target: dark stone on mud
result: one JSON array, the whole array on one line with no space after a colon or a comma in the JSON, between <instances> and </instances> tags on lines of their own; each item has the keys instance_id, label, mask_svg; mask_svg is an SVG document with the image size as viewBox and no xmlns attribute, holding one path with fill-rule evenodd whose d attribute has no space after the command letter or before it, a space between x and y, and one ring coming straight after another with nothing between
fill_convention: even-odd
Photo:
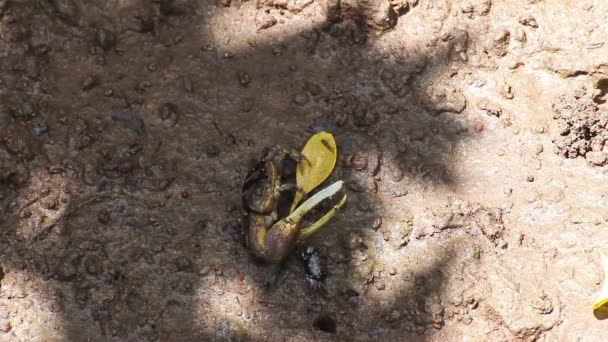
<instances>
[{"instance_id":1,"label":"dark stone on mud","mask_svg":"<svg viewBox=\"0 0 608 342\"><path fill-rule=\"evenodd\" d=\"M337 324L334 318L327 314L323 314L319 316L314 320L313 325L316 329L333 334L336 333L337 328Z\"/></svg>"}]
</instances>

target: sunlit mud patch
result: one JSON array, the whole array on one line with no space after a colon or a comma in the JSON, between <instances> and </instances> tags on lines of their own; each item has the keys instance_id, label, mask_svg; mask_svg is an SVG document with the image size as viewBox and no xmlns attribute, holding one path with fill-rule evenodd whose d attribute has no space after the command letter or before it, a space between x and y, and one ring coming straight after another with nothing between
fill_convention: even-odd
<instances>
[{"instance_id":1,"label":"sunlit mud patch","mask_svg":"<svg viewBox=\"0 0 608 342\"><path fill-rule=\"evenodd\" d=\"M66 341L66 334L67 326L62 318L63 300L61 293L53 290L40 278L26 271L0 264L0 269L4 269L0 275L0 341Z\"/></svg>"},{"instance_id":2,"label":"sunlit mud patch","mask_svg":"<svg viewBox=\"0 0 608 342\"><path fill-rule=\"evenodd\" d=\"M67 180L61 175L66 171L60 167L46 170L39 170L31 175L30 183L27 187L21 190L21 194L19 198L19 216L16 228L16 234L18 239L30 242L44 239L66 214L69 206L71 196L67 188Z\"/></svg>"},{"instance_id":3,"label":"sunlit mud patch","mask_svg":"<svg viewBox=\"0 0 608 342\"><path fill-rule=\"evenodd\" d=\"M253 328L258 318L255 312L255 308L258 304L252 295L252 291L259 291L251 283L250 279L234 269L225 269L223 270L213 270L201 276L197 291L193 299L194 303L192 309L193 323L202 335L212 337L220 341L227 341L233 339L240 340L240 338L252 338L248 332L257 330Z\"/></svg>"}]
</instances>

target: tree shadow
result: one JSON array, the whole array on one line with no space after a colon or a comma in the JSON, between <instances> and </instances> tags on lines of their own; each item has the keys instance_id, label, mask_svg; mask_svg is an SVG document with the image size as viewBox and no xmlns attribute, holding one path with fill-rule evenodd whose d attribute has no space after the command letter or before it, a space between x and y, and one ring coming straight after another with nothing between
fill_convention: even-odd
<instances>
[{"instance_id":1,"label":"tree shadow","mask_svg":"<svg viewBox=\"0 0 608 342\"><path fill-rule=\"evenodd\" d=\"M413 187L450 187L456 180L451 153L456 144L471 137L466 121L451 113L464 105L457 91L440 85L454 75L445 64L453 52L447 43L429 53L399 52L385 56L375 50L375 39L362 24L363 12L351 19L316 23L305 30L282 35L276 40L260 40L224 49L222 42L230 36L213 30L215 12L237 13L234 7L223 10L207 2L134 2L130 7L109 9L97 22L84 20L106 10L99 3L87 10L80 1L72 9L59 6L73 2L55 1L19 24L54 16L58 36L67 35L61 28L82 33L70 38L66 48L44 56L54 76L37 81L54 85L51 97L37 100L49 109L45 116L53 135L67 137L53 153L34 152L34 161L18 160L30 166L30 187L12 187L3 204L9 211L2 225L0 260L5 275L26 270L40 278L49 289L42 301L60 304L65 340L159 340L163 341L226 340L282 340L288 333L296 340L319 339L416 338L424 341L426 330L442 321L426 308L436 299L445 280L442 274L455 256L453 251L437 257L418 273L409 274L407 264L397 271L402 277L390 298L373 307L361 297L376 295L387 274L380 265L385 247L382 237L370 228L382 213L382 204L387 198L404 197ZM308 291L297 256L292 257L281 285L272 292L264 289L272 270L254 265L239 243L240 185L247 171L246 162L267 145L301 146L309 132L330 130L338 141L340 159L332 179L345 179L349 189L349 204L322 234L309 242L321 246L331 273L325 293ZM98 86L66 105L78 88L58 74L71 63L90 67ZM313 321L321 314L332 316L338 327L335 335L313 330ZM69 47L83 46L91 51L84 61L70 55ZM10 125L30 127L33 121L16 119ZM127 112L125 120L113 120L113 111ZM42 144L37 137L28 137L34 147ZM59 202L54 206L45 199L52 196ZM361 254L373 261L360 263ZM104 32L107 26L124 29ZM114 40L107 49L103 44L107 39ZM146 130L133 129L144 122ZM409 238L405 230L400 239Z\"/></svg>"}]
</instances>

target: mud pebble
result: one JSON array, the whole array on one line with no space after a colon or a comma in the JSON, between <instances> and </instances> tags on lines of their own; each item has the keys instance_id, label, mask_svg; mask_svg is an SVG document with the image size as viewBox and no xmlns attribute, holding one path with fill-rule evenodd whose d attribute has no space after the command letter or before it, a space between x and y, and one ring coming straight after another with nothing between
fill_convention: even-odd
<instances>
[{"instance_id":1,"label":"mud pebble","mask_svg":"<svg viewBox=\"0 0 608 342\"><path fill-rule=\"evenodd\" d=\"M178 271L183 272L189 273L193 272L193 265L192 261L188 258L184 256L179 256L174 262L176 267Z\"/></svg>"},{"instance_id":2,"label":"mud pebble","mask_svg":"<svg viewBox=\"0 0 608 342\"><path fill-rule=\"evenodd\" d=\"M587 152L585 155L586 160L591 164L596 166L600 166L605 165L607 161L607 155L601 152L595 152L591 151L593 152Z\"/></svg>"},{"instance_id":3,"label":"mud pebble","mask_svg":"<svg viewBox=\"0 0 608 342\"><path fill-rule=\"evenodd\" d=\"M264 14L257 22L257 30L263 30L271 27L277 24L277 18L270 14Z\"/></svg>"},{"instance_id":4,"label":"mud pebble","mask_svg":"<svg viewBox=\"0 0 608 342\"><path fill-rule=\"evenodd\" d=\"M183 77L182 81L184 89L187 93L193 93L194 89L193 83L190 77L184 76L186 77Z\"/></svg>"},{"instance_id":5,"label":"mud pebble","mask_svg":"<svg viewBox=\"0 0 608 342\"><path fill-rule=\"evenodd\" d=\"M310 81L306 81L305 83L304 81L303 89L308 92L313 96L317 96L317 95L321 94L322 90L320 86Z\"/></svg>"},{"instance_id":6,"label":"mud pebble","mask_svg":"<svg viewBox=\"0 0 608 342\"><path fill-rule=\"evenodd\" d=\"M350 164L353 169L358 171L362 171L368 168L368 160L367 156L363 153L358 152L351 156L350 160Z\"/></svg>"},{"instance_id":7,"label":"mud pebble","mask_svg":"<svg viewBox=\"0 0 608 342\"><path fill-rule=\"evenodd\" d=\"M142 136L146 134L145 125L143 119L138 115L134 113L126 111L114 111L111 115L112 120L121 122L129 129L133 131L140 136Z\"/></svg>"},{"instance_id":8,"label":"mud pebble","mask_svg":"<svg viewBox=\"0 0 608 342\"><path fill-rule=\"evenodd\" d=\"M372 229L376 230L380 228L381 227L383 222L382 217L376 217L372 224Z\"/></svg>"},{"instance_id":9,"label":"mud pebble","mask_svg":"<svg viewBox=\"0 0 608 342\"><path fill-rule=\"evenodd\" d=\"M116 37L114 33L106 29L102 28L101 28L96 31L95 40L95 42L104 50L108 50L112 48L116 43Z\"/></svg>"},{"instance_id":10,"label":"mud pebble","mask_svg":"<svg viewBox=\"0 0 608 342\"><path fill-rule=\"evenodd\" d=\"M513 99L514 97L514 95L512 87L508 84L504 84L502 88L501 89L501 94L504 98L509 99Z\"/></svg>"},{"instance_id":11,"label":"mud pebble","mask_svg":"<svg viewBox=\"0 0 608 342\"><path fill-rule=\"evenodd\" d=\"M32 122L32 131L35 135L39 136L48 133L49 129L48 125L46 121L46 120L41 117L36 117Z\"/></svg>"},{"instance_id":12,"label":"mud pebble","mask_svg":"<svg viewBox=\"0 0 608 342\"><path fill-rule=\"evenodd\" d=\"M522 17L518 20L520 24L534 28L538 28L538 25L534 17L530 16L531 15L527 15Z\"/></svg>"},{"instance_id":13,"label":"mud pebble","mask_svg":"<svg viewBox=\"0 0 608 342\"><path fill-rule=\"evenodd\" d=\"M93 88L97 85L98 85L98 80L95 76L91 75L89 75L82 81L81 88L82 90L87 91Z\"/></svg>"},{"instance_id":14,"label":"mud pebble","mask_svg":"<svg viewBox=\"0 0 608 342\"><path fill-rule=\"evenodd\" d=\"M90 255L85 259L84 264L85 270L91 275L97 275L102 273L103 271L103 267L102 260L98 257L94 255Z\"/></svg>"},{"instance_id":15,"label":"mud pebble","mask_svg":"<svg viewBox=\"0 0 608 342\"><path fill-rule=\"evenodd\" d=\"M319 316L314 320L313 325L316 329L333 334L336 333L337 328L337 324L334 318L327 314L323 314Z\"/></svg>"},{"instance_id":16,"label":"mud pebble","mask_svg":"<svg viewBox=\"0 0 608 342\"><path fill-rule=\"evenodd\" d=\"M545 125L541 124L537 124L533 126L532 130L534 134L542 134L546 132L546 128Z\"/></svg>"},{"instance_id":17,"label":"mud pebble","mask_svg":"<svg viewBox=\"0 0 608 342\"><path fill-rule=\"evenodd\" d=\"M251 77L250 76L247 72L243 71L240 71L238 74L238 79L241 86L245 88L249 85L251 81Z\"/></svg>"},{"instance_id":18,"label":"mud pebble","mask_svg":"<svg viewBox=\"0 0 608 342\"><path fill-rule=\"evenodd\" d=\"M179 115L177 106L172 103L168 102L163 104L159 107L158 113L164 125L169 128L173 127L177 124Z\"/></svg>"},{"instance_id":19,"label":"mud pebble","mask_svg":"<svg viewBox=\"0 0 608 342\"><path fill-rule=\"evenodd\" d=\"M77 8L75 4L72 0L53 0L52 3L59 15L66 19L70 19L73 20L77 15Z\"/></svg>"},{"instance_id":20,"label":"mud pebble","mask_svg":"<svg viewBox=\"0 0 608 342\"><path fill-rule=\"evenodd\" d=\"M107 225L110 221L110 211L106 209L102 209L98 214L98 216L97 218L100 223L104 225Z\"/></svg>"},{"instance_id":21,"label":"mud pebble","mask_svg":"<svg viewBox=\"0 0 608 342\"><path fill-rule=\"evenodd\" d=\"M246 97L248 98L243 98L240 104L240 109L241 111L246 113L251 111L253 108L255 103L253 99L254 98Z\"/></svg>"},{"instance_id":22,"label":"mud pebble","mask_svg":"<svg viewBox=\"0 0 608 342\"><path fill-rule=\"evenodd\" d=\"M6 333L10 332L10 331L12 327L10 321L6 320L2 320L1 322L0 320L0 331Z\"/></svg>"},{"instance_id":23,"label":"mud pebble","mask_svg":"<svg viewBox=\"0 0 608 342\"><path fill-rule=\"evenodd\" d=\"M276 45L272 47L272 51L273 55L278 56L282 56L285 52L286 49L285 46L281 45Z\"/></svg>"},{"instance_id":24,"label":"mud pebble","mask_svg":"<svg viewBox=\"0 0 608 342\"><path fill-rule=\"evenodd\" d=\"M306 105L309 101L308 95L305 93L299 93L295 95L294 95L292 99L293 102L298 105L302 106Z\"/></svg>"},{"instance_id":25,"label":"mud pebble","mask_svg":"<svg viewBox=\"0 0 608 342\"><path fill-rule=\"evenodd\" d=\"M205 149L205 153L208 158L215 158L219 156L221 151L219 147L215 145L207 145Z\"/></svg>"}]
</instances>

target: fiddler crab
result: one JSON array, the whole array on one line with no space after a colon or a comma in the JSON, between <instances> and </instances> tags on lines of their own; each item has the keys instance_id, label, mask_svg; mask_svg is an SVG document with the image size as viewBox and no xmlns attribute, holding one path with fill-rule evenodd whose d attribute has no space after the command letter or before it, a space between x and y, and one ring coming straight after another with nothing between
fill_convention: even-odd
<instances>
[{"instance_id":1,"label":"fiddler crab","mask_svg":"<svg viewBox=\"0 0 608 342\"><path fill-rule=\"evenodd\" d=\"M255 259L269 264L279 264L294 251L297 242L311 235L322 227L331 218L346 199L346 195L318 220L306 227L301 227L304 216L339 192L343 187L343 181L338 181L313 195L291 212L282 213L281 204L288 195L302 190L293 183L289 183L289 161L293 165L300 161L306 162L306 158L300 153L286 150L277 146L264 151L261 158L248 174L245 180L242 191L244 237L246 246Z\"/></svg>"}]
</instances>

